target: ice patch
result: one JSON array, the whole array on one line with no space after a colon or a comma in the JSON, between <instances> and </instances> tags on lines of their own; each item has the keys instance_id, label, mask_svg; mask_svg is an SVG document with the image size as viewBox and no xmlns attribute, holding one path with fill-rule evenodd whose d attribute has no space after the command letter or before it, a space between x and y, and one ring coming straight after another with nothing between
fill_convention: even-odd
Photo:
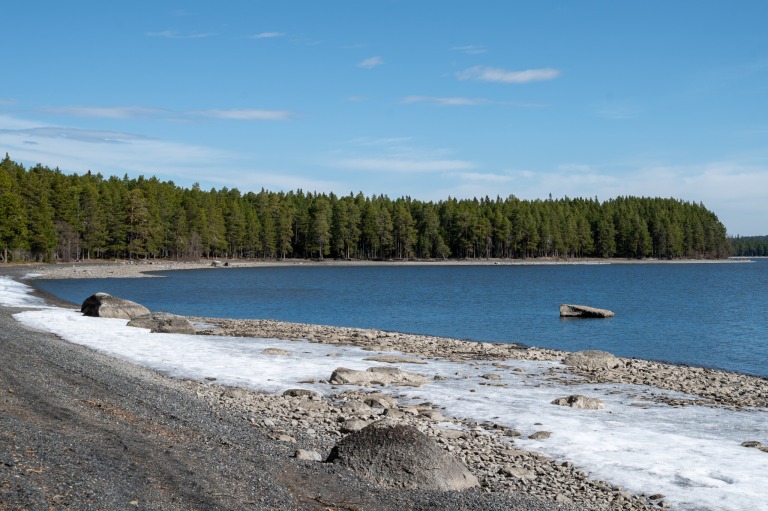
<instances>
[{"instance_id":1,"label":"ice patch","mask_svg":"<svg viewBox=\"0 0 768 511\"><path fill-rule=\"evenodd\" d=\"M43 299L32 295L33 289L28 286L17 282L6 276L0 276L0 305L10 307L47 307Z\"/></svg>"}]
</instances>

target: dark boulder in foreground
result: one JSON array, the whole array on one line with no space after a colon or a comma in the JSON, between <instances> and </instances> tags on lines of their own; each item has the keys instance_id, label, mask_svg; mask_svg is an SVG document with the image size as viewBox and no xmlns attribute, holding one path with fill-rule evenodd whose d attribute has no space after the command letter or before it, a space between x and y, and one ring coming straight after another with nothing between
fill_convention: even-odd
<instances>
[{"instance_id":1,"label":"dark boulder in foreground","mask_svg":"<svg viewBox=\"0 0 768 511\"><path fill-rule=\"evenodd\" d=\"M103 292L99 292L89 297L82 303L81 312L86 316L106 318L131 319L141 316L150 314L149 309L135 302L128 300L115 297Z\"/></svg>"},{"instance_id":2,"label":"dark boulder in foreground","mask_svg":"<svg viewBox=\"0 0 768 511\"><path fill-rule=\"evenodd\" d=\"M143 328L147 328L154 333L167 333L190 334L195 334L196 331L192 323L185 317L162 312L156 312L137 317L128 322L127 326Z\"/></svg>"},{"instance_id":3,"label":"dark boulder in foreground","mask_svg":"<svg viewBox=\"0 0 768 511\"><path fill-rule=\"evenodd\" d=\"M440 447L432 440L413 426L398 424L396 421L385 419L369 425L341 440L332 450L327 461L347 467L362 477L381 487L452 491L459 491L478 486L478 481L463 464Z\"/></svg>"},{"instance_id":4,"label":"dark boulder in foreground","mask_svg":"<svg viewBox=\"0 0 768 511\"><path fill-rule=\"evenodd\" d=\"M606 309L600 309L588 306L565 304L560 304L560 316L563 317L592 318L607 318L615 316L614 312Z\"/></svg>"}]
</instances>

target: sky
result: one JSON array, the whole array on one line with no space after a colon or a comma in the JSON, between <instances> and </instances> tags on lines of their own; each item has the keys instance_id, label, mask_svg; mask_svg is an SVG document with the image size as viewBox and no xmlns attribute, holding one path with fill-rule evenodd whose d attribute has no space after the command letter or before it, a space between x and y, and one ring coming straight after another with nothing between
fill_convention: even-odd
<instances>
[{"instance_id":1,"label":"sky","mask_svg":"<svg viewBox=\"0 0 768 511\"><path fill-rule=\"evenodd\" d=\"M196 182L204 189L237 188L243 192L303 190L322 193L406 196L421 200L515 196L522 199L576 197L659 196L701 203L716 213L731 235L768 235L768 29L768 3L761 1L659 0L533 2L441 0L256 0L117 2L91 1L13 1L3 4L2 75L0 82L0 152L27 166L39 164L81 174L89 170L105 175L154 176L187 187Z\"/></svg>"}]
</instances>

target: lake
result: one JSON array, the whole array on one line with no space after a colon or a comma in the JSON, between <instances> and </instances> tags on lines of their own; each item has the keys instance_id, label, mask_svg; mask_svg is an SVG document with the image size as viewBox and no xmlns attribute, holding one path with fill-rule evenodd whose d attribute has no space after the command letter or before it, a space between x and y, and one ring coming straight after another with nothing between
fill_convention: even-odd
<instances>
[{"instance_id":1,"label":"lake","mask_svg":"<svg viewBox=\"0 0 768 511\"><path fill-rule=\"evenodd\" d=\"M194 270L159 272L163 279L34 280L35 287L77 304L95 292L102 291L139 302L152 310L186 315L235 318L261 318L306 323L372 328L494 342L511 342L572 351L596 348L624 356L719 368L768 377L768 259L749 263L717 264L674 263L642 264L519 265L464 266L460 265L304 266ZM608 319L560 319L559 304L572 303L614 310L616 317Z\"/></svg>"}]
</instances>

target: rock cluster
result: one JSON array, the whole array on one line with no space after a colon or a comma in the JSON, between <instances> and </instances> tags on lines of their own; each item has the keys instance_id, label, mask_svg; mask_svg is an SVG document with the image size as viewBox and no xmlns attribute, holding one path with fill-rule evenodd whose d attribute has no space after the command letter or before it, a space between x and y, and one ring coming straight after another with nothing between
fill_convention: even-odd
<instances>
[{"instance_id":1,"label":"rock cluster","mask_svg":"<svg viewBox=\"0 0 768 511\"><path fill-rule=\"evenodd\" d=\"M471 423L445 417L432 404L402 405L389 394L376 391L330 389L335 392L326 398L311 390L292 389L279 396L220 386L216 384L187 381L201 398L234 411L255 428L264 431L271 437L293 445L295 458L308 460L327 459L333 449L349 435L383 419L391 419L391 423L415 428L469 469L479 482L479 490L485 492L519 492L547 500L554 504L573 503L592 510L636 510L665 508L668 504L658 495L633 495L622 488L603 481L595 480L569 462L557 461L547 456L515 447L515 441L522 433L493 423ZM536 433L532 430L523 434L527 436ZM542 442L546 442L546 435L540 435Z\"/></svg>"},{"instance_id":2,"label":"rock cluster","mask_svg":"<svg viewBox=\"0 0 768 511\"><path fill-rule=\"evenodd\" d=\"M585 352L567 353L562 351L509 344L476 342L438 337L363 329L282 322L273 320L238 320L207 318L190 318L216 326L204 334L290 339L304 339L324 344L355 345L382 352L395 351L411 354L416 358L429 357L456 361L477 360L538 360L563 361L570 365L565 372L580 376L583 381L598 383L608 382L644 385L691 394L700 398L693 400L658 398L674 406L683 406L691 404L742 407L768 407L768 379L710 369L674 365L636 359L621 358L605 352Z\"/></svg>"}]
</instances>

